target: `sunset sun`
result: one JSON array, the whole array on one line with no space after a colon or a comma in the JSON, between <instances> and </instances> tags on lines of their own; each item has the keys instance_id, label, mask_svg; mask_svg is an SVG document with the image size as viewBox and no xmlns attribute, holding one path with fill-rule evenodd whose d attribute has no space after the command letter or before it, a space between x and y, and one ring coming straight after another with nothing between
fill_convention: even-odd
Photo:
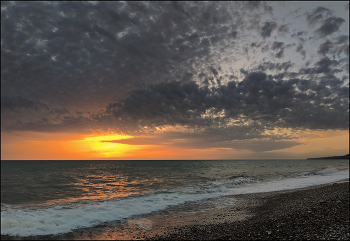
<instances>
[{"instance_id":1,"label":"sunset sun","mask_svg":"<svg viewBox=\"0 0 350 241\"><path fill-rule=\"evenodd\" d=\"M116 143L111 142L111 141L132 138L132 136L112 135L104 135L100 136L85 137L84 141L86 144L91 150L91 151L96 153L96 155L101 155L99 156L107 158L110 157L118 157L123 156L123 154L132 150L136 149L135 147L128 145Z\"/></svg>"}]
</instances>

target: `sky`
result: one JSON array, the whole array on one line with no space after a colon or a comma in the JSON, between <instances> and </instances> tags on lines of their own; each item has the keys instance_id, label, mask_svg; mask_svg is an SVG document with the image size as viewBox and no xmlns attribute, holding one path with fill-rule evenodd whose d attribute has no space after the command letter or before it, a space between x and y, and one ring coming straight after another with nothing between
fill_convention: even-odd
<instances>
[{"instance_id":1,"label":"sky","mask_svg":"<svg viewBox=\"0 0 350 241\"><path fill-rule=\"evenodd\" d=\"M162 2L16 2L1 2L1 160L9 160L164 159L236 159L302 158L348 154L349 150L349 2Z\"/></svg>"}]
</instances>

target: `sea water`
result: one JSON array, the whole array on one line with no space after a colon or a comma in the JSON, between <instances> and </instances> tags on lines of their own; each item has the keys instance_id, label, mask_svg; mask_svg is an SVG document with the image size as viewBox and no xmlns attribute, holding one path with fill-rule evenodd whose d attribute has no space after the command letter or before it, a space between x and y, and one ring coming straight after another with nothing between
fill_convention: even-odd
<instances>
[{"instance_id":1,"label":"sea water","mask_svg":"<svg viewBox=\"0 0 350 241\"><path fill-rule=\"evenodd\" d=\"M265 192L293 189L329 183L349 178L349 160L324 160L253 160L153 161L1 161L1 234L24 236L37 235L63 234L81 228L92 227L114 221L125 221L138 215L145 215L171 207L175 207L185 203L194 202L202 200L218 200L217 206L222 207L223 203L218 202L228 195L232 195Z\"/></svg>"}]
</instances>

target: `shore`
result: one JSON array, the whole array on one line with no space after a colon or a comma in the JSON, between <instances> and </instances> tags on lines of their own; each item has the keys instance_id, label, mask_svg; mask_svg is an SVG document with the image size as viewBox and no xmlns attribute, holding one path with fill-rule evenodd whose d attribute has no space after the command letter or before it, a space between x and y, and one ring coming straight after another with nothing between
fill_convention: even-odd
<instances>
[{"instance_id":1,"label":"shore","mask_svg":"<svg viewBox=\"0 0 350 241\"><path fill-rule=\"evenodd\" d=\"M194 203L187 203L183 205L171 207L162 211L134 218L124 222L117 221L102 225L98 227L75 230L67 234L23 237L17 237L6 235L1 235L1 240L11 239L28 240L109 240L211 240L219 239L232 240L280 239L284 240L307 239L313 240L328 239L349 239L349 179L339 182L300 189L265 193L239 195L222 197L220 202L226 203L226 207L220 208L213 206L210 200Z\"/></svg>"},{"instance_id":2,"label":"shore","mask_svg":"<svg viewBox=\"0 0 350 241\"><path fill-rule=\"evenodd\" d=\"M268 193L241 195L243 200L238 207L232 207L225 210L226 212L219 211L215 214L207 215L208 224L199 224L183 225L175 228L171 231L162 235L156 235L148 239L153 240L213 240L217 239L228 240L255 240L259 239L266 240L278 239L283 240L302 240L306 239L311 240L332 239L349 240L349 180L345 181L301 189ZM242 207L247 217L242 220L235 220L235 212L242 211ZM216 221L211 222L212 218Z\"/></svg>"}]
</instances>

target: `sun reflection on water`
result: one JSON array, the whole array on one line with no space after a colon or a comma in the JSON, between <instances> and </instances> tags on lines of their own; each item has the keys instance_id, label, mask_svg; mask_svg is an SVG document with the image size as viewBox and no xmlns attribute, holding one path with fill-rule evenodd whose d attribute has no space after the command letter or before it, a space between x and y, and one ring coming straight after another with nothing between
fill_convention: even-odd
<instances>
[{"instance_id":1,"label":"sun reflection on water","mask_svg":"<svg viewBox=\"0 0 350 241\"><path fill-rule=\"evenodd\" d=\"M94 173L94 170L88 169L84 170L80 170L81 172L76 174L74 169L70 174L73 180L67 185L63 185L60 187L66 190L60 195L63 198L58 198L40 203L40 205L46 206L57 205L86 204L92 201L104 201L118 198L118 199L132 195L140 194L140 190L147 189L147 186L152 184L155 180L144 179L137 177L133 177L123 174L118 174L116 169L112 170L98 171L98 173ZM64 196L70 196L70 198L64 198ZM140 188L140 186L144 186L146 188Z\"/></svg>"}]
</instances>

